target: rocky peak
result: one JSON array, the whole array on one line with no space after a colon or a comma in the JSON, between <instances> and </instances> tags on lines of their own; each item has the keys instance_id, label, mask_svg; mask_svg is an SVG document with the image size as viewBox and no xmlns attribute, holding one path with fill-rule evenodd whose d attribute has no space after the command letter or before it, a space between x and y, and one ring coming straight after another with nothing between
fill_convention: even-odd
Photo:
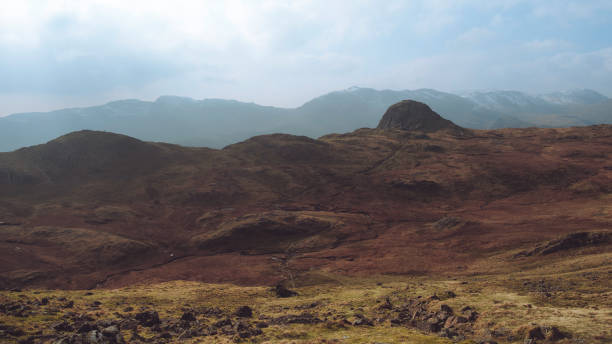
<instances>
[{"instance_id":1,"label":"rocky peak","mask_svg":"<svg viewBox=\"0 0 612 344\"><path fill-rule=\"evenodd\" d=\"M461 133L467 132L466 130L456 125L452 122L443 118L435 112L426 104L412 100L404 100L389 107L378 124L377 129L394 129L409 130L427 132L433 132L445 129L449 129L454 132Z\"/></svg>"}]
</instances>

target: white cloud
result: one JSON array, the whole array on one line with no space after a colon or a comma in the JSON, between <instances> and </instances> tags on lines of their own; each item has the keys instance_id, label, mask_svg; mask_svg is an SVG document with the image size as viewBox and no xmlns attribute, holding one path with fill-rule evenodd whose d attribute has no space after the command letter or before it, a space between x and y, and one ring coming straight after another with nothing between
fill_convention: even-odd
<instances>
[{"instance_id":1,"label":"white cloud","mask_svg":"<svg viewBox=\"0 0 612 344\"><path fill-rule=\"evenodd\" d=\"M495 37L495 33L491 30L487 28L483 27L474 27L464 32L457 37L456 42L460 44L482 44Z\"/></svg>"},{"instance_id":2,"label":"white cloud","mask_svg":"<svg viewBox=\"0 0 612 344\"><path fill-rule=\"evenodd\" d=\"M76 93L85 100L129 97L154 98L160 94L174 94L198 97L236 98L274 105L294 106L324 92L357 84L382 88L436 87L445 89L464 88L525 88L542 86L553 80L564 86L576 79L576 87L584 87L578 71L590 76L598 67L605 72L594 78L602 86L609 77L610 61L602 47L612 46L610 38L583 37L591 42L588 46L580 40L567 38L553 29L573 24L559 24L555 18L566 16L581 23L592 18L601 18L612 9L609 1L592 1L465 0L449 1L303 0L149 1L139 0L23 0L0 2L0 91L0 97L10 103L9 94L31 95L31 102L41 102L40 108L75 100ZM14 110L16 106L0 103L0 115ZM612 82L609 78L603 92L612 92ZM540 23L546 27L545 34L537 33ZM560 75L544 75L547 70Z\"/></svg>"},{"instance_id":3,"label":"white cloud","mask_svg":"<svg viewBox=\"0 0 612 344\"><path fill-rule=\"evenodd\" d=\"M560 50L572 48L573 44L565 40L555 39L544 39L542 40L532 40L525 43L524 45L526 48L538 50Z\"/></svg>"}]
</instances>

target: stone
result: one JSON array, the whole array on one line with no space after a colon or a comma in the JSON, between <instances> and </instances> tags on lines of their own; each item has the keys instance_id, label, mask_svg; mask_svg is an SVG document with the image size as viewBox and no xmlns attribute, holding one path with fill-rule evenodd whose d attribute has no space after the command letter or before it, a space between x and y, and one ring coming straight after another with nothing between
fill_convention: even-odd
<instances>
[{"instance_id":1,"label":"stone","mask_svg":"<svg viewBox=\"0 0 612 344\"><path fill-rule=\"evenodd\" d=\"M536 326L528 329L525 336L525 340L541 340L545 339L545 337L540 326Z\"/></svg>"},{"instance_id":2,"label":"stone","mask_svg":"<svg viewBox=\"0 0 612 344\"><path fill-rule=\"evenodd\" d=\"M298 295L297 292L290 290L285 287L281 284L277 284L275 288L275 292L277 297L285 298L290 297L296 296Z\"/></svg>"},{"instance_id":3,"label":"stone","mask_svg":"<svg viewBox=\"0 0 612 344\"><path fill-rule=\"evenodd\" d=\"M116 337L118 333L119 335L120 330L118 326L116 325L112 325L107 327L102 330L102 334L106 337Z\"/></svg>"},{"instance_id":4,"label":"stone","mask_svg":"<svg viewBox=\"0 0 612 344\"><path fill-rule=\"evenodd\" d=\"M238 308L234 314L239 317L247 317L249 318L253 316L253 312L251 308L248 306L243 306L239 308Z\"/></svg>"},{"instance_id":5,"label":"stone","mask_svg":"<svg viewBox=\"0 0 612 344\"><path fill-rule=\"evenodd\" d=\"M61 322L54 323L52 326L53 329L58 332L69 332L74 330L72 326L66 321L59 321Z\"/></svg>"},{"instance_id":6,"label":"stone","mask_svg":"<svg viewBox=\"0 0 612 344\"><path fill-rule=\"evenodd\" d=\"M160 324L159 314L155 311L145 311L139 313L135 315L135 319L138 320L140 325L146 327L152 327L156 325Z\"/></svg>"},{"instance_id":7,"label":"stone","mask_svg":"<svg viewBox=\"0 0 612 344\"><path fill-rule=\"evenodd\" d=\"M196 321L196 317L193 312L189 312L184 312L182 316L181 317L181 321L192 322Z\"/></svg>"}]
</instances>

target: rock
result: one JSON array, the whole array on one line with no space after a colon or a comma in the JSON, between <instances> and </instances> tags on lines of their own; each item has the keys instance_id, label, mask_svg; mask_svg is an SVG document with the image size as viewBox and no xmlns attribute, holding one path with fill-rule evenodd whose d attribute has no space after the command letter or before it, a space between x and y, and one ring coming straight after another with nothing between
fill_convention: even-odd
<instances>
[{"instance_id":1,"label":"rock","mask_svg":"<svg viewBox=\"0 0 612 344\"><path fill-rule=\"evenodd\" d=\"M456 326L457 324L466 323L468 322L468 319L462 316L452 316L448 318L447 318L444 324L445 329L446 328L450 328Z\"/></svg>"},{"instance_id":2,"label":"rock","mask_svg":"<svg viewBox=\"0 0 612 344\"><path fill-rule=\"evenodd\" d=\"M351 324L354 326L374 326L373 322L361 314L358 314L356 315L357 319Z\"/></svg>"},{"instance_id":3,"label":"rock","mask_svg":"<svg viewBox=\"0 0 612 344\"><path fill-rule=\"evenodd\" d=\"M107 327L102 330L102 334L106 337L116 337L120 332L120 330L118 326L116 325L112 325Z\"/></svg>"},{"instance_id":4,"label":"rock","mask_svg":"<svg viewBox=\"0 0 612 344\"><path fill-rule=\"evenodd\" d=\"M553 326L549 326L551 327L545 327L543 330L546 340L551 341L557 341L569 337L563 333L557 328Z\"/></svg>"},{"instance_id":5,"label":"rock","mask_svg":"<svg viewBox=\"0 0 612 344\"><path fill-rule=\"evenodd\" d=\"M127 307L122 310L125 312L130 312L134 310L134 308L130 306Z\"/></svg>"},{"instance_id":6,"label":"rock","mask_svg":"<svg viewBox=\"0 0 612 344\"><path fill-rule=\"evenodd\" d=\"M541 327L537 326L536 327L532 327L527 330L524 340L541 340L545 339L545 337L542 331Z\"/></svg>"},{"instance_id":7,"label":"rock","mask_svg":"<svg viewBox=\"0 0 612 344\"><path fill-rule=\"evenodd\" d=\"M220 320L213 324L212 326L215 328L221 328L227 326L232 326L233 323L232 323L231 319L227 318L226 319Z\"/></svg>"},{"instance_id":8,"label":"rock","mask_svg":"<svg viewBox=\"0 0 612 344\"><path fill-rule=\"evenodd\" d=\"M478 318L478 312L477 312L473 310L469 310L463 313L463 314L467 317L468 321L473 322L477 320Z\"/></svg>"},{"instance_id":9,"label":"rock","mask_svg":"<svg viewBox=\"0 0 612 344\"><path fill-rule=\"evenodd\" d=\"M234 314L239 317L247 317L249 318L253 316L253 312L251 308L248 306L243 306L239 308L238 308Z\"/></svg>"},{"instance_id":10,"label":"rock","mask_svg":"<svg viewBox=\"0 0 612 344\"><path fill-rule=\"evenodd\" d=\"M378 307L379 310L389 310L393 309L393 306L389 298L387 298L389 297L385 298L385 303Z\"/></svg>"},{"instance_id":11,"label":"rock","mask_svg":"<svg viewBox=\"0 0 612 344\"><path fill-rule=\"evenodd\" d=\"M97 330L97 326L94 325L89 323L84 323L77 329L77 333L87 333L94 330Z\"/></svg>"},{"instance_id":12,"label":"rock","mask_svg":"<svg viewBox=\"0 0 612 344\"><path fill-rule=\"evenodd\" d=\"M191 322L196 321L196 317L193 312L184 312L182 316L181 317L181 321Z\"/></svg>"},{"instance_id":13,"label":"rock","mask_svg":"<svg viewBox=\"0 0 612 344\"><path fill-rule=\"evenodd\" d=\"M69 332L74 330L74 328L66 321L59 321L61 322L54 323L52 326L53 329L58 332Z\"/></svg>"},{"instance_id":14,"label":"rock","mask_svg":"<svg viewBox=\"0 0 612 344\"><path fill-rule=\"evenodd\" d=\"M453 309L449 306L445 304L442 304L440 307L440 311L443 312L450 314L454 314Z\"/></svg>"},{"instance_id":15,"label":"rock","mask_svg":"<svg viewBox=\"0 0 612 344\"><path fill-rule=\"evenodd\" d=\"M441 327L433 318L432 321L426 320L428 321L418 321L415 323L415 327L423 331L433 333L437 332L441 330Z\"/></svg>"},{"instance_id":16,"label":"rock","mask_svg":"<svg viewBox=\"0 0 612 344\"><path fill-rule=\"evenodd\" d=\"M267 322L259 321L261 322L257 322L256 325L257 328L265 328L269 327L269 324Z\"/></svg>"},{"instance_id":17,"label":"rock","mask_svg":"<svg viewBox=\"0 0 612 344\"><path fill-rule=\"evenodd\" d=\"M573 249L581 247L602 245L607 244L612 242L612 232L575 232L564 236L558 239L550 241L544 244L540 245L529 251L524 251L515 255L515 259L521 256L546 255L561 251Z\"/></svg>"},{"instance_id":18,"label":"rock","mask_svg":"<svg viewBox=\"0 0 612 344\"><path fill-rule=\"evenodd\" d=\"M277 284L275 288L275 292L277 297L285 298L290 297L297 296L298 294L297 292L290 290L285 287L281 284Z\"/></svg>"},{"instance_id":19,"label":"rock","mask_svg":"<svg viewBox=\"0 0 612 344\"><path fill-rule=\"evenodd\" d=\"M405 100L390 106L384 114L377 127L379 129L396 129L427 132L434 132L445 129L458 134L466 134L468 131L456 125L452 122L443 118L435 112L426 104L412 100Z\"/></svg>"},{"instance_id":20,"label":"rock","mask_svg":"<svg viewBox=\"0 0 612 344\"><path fill-rule=\"evenodd\" d=\"M45 297L41 299L40 304L43 305L47 305L49 303L49 299L46 297Z\"/></svg>"},{"instance_id":21,"label":"rock","mask_svg":"<svg viewBox=\"0 0 612 344\"><path fill-rule=\"evenodd\" d=\"M160 324L159 314L155 311L145 311L135 315L135 319L138 320L140 325L146 327L152 327L156 325Z\"/></svg>"},{"instance_id":22,"label":"rock","mask_svg":"<svg viewBox=\"0 0 612 344\"><path fill-rule=\"evenodd\" d=\"M73 301L69 301L63 305L62 304L62 308L67 308L65 309L72 308L73 308L74 304L74 302Z\"/></svg>"},{"instance_id":23,"label":"rock","mask_svg":"<svg viewBox=\"0 0 612 344\"><path fill-rule=\"evenodd\" d=\"M446 291L440 295L441 299L445 299L454 298L456 297L456 294L452 291L448 290L450 291Z\"/></svg>"},{"instance_id":24,"label":"rock","mask_svg":"<svg viewBox=\"0 0 612 344\"><path fill-rule=\"evenodd\" d=\"M103 343L103 336L99 331L95 330L88 332L85 338L84 342L87 344L94 344Z\"/></svg>"}]
</instances>

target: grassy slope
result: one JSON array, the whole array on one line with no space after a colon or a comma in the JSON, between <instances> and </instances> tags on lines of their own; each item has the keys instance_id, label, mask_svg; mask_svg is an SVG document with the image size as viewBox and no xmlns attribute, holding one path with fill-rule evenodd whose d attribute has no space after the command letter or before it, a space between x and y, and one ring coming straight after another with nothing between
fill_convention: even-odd
<instances>
[{"instance_id":1,"label":"grassy slope","mask_svg":"<svg viewBox=\"0 0 612 344\"><path fill-rule=\"evenodd\" d=\"M474 324L473 335L463 342L470 343L493 339L500 343L513 342L522 343L524 328L535 325L555 326L573 337L560 343L609 343L612 339L612 301L610 293L612 285L609 275L612 268L612 252L585 252L573 257L555 256L532 268L498 274L469 276L459 278L390 276L352 277L322 274L302 276L298 281L298 297L284 299L275 297L269 288L177 281L151 285L141 285L118 289L101 289L86 297L85 291L33 290L0 293L0 302L49 298L50 305L35 307L35 314L25 318L0 315L0 323L17 326L30 334L42 330L43 334L56 334L50 326L60 320L65 313L72 312L91 315L95 319L116 319L144 308L158 311L162 320L178 319L185 310L219 307L225 315L231 315L239 306L250 305L254 311L253 323L256 319L266 320L289 314L311 313L325 321L319 324L272 325L263 329L263 334L243 341L258 343L449 343L450 340L405 327L392 326L388 319L393 311L381 311L377 308L388 298L395 304L401 304L420 296L440 295L442 300L432 302L432 308L444 303L456 310L469 305L481 314ZM168 342L203 343L234 342L236 337L218 335L181 340L174 338ZM359 313L374 321L375 326L338 325L344 320L354 321ZM58 307L60 296L75 301L75 308L65 310ZM138 327L139 335L152 339L156 334L147 328ZM213 324L218 318L199 315L197 320L205 324ZM307 281L325 281L325 283L299 287ZM124 337L129 342L133 332L124 330ZM447 291L453 291L457 297L445 298ZM95 301L102 302L98 308L89 306ZM124 312L127 306L133 306L136 311Z\"/></svg>"}]
</instances>

